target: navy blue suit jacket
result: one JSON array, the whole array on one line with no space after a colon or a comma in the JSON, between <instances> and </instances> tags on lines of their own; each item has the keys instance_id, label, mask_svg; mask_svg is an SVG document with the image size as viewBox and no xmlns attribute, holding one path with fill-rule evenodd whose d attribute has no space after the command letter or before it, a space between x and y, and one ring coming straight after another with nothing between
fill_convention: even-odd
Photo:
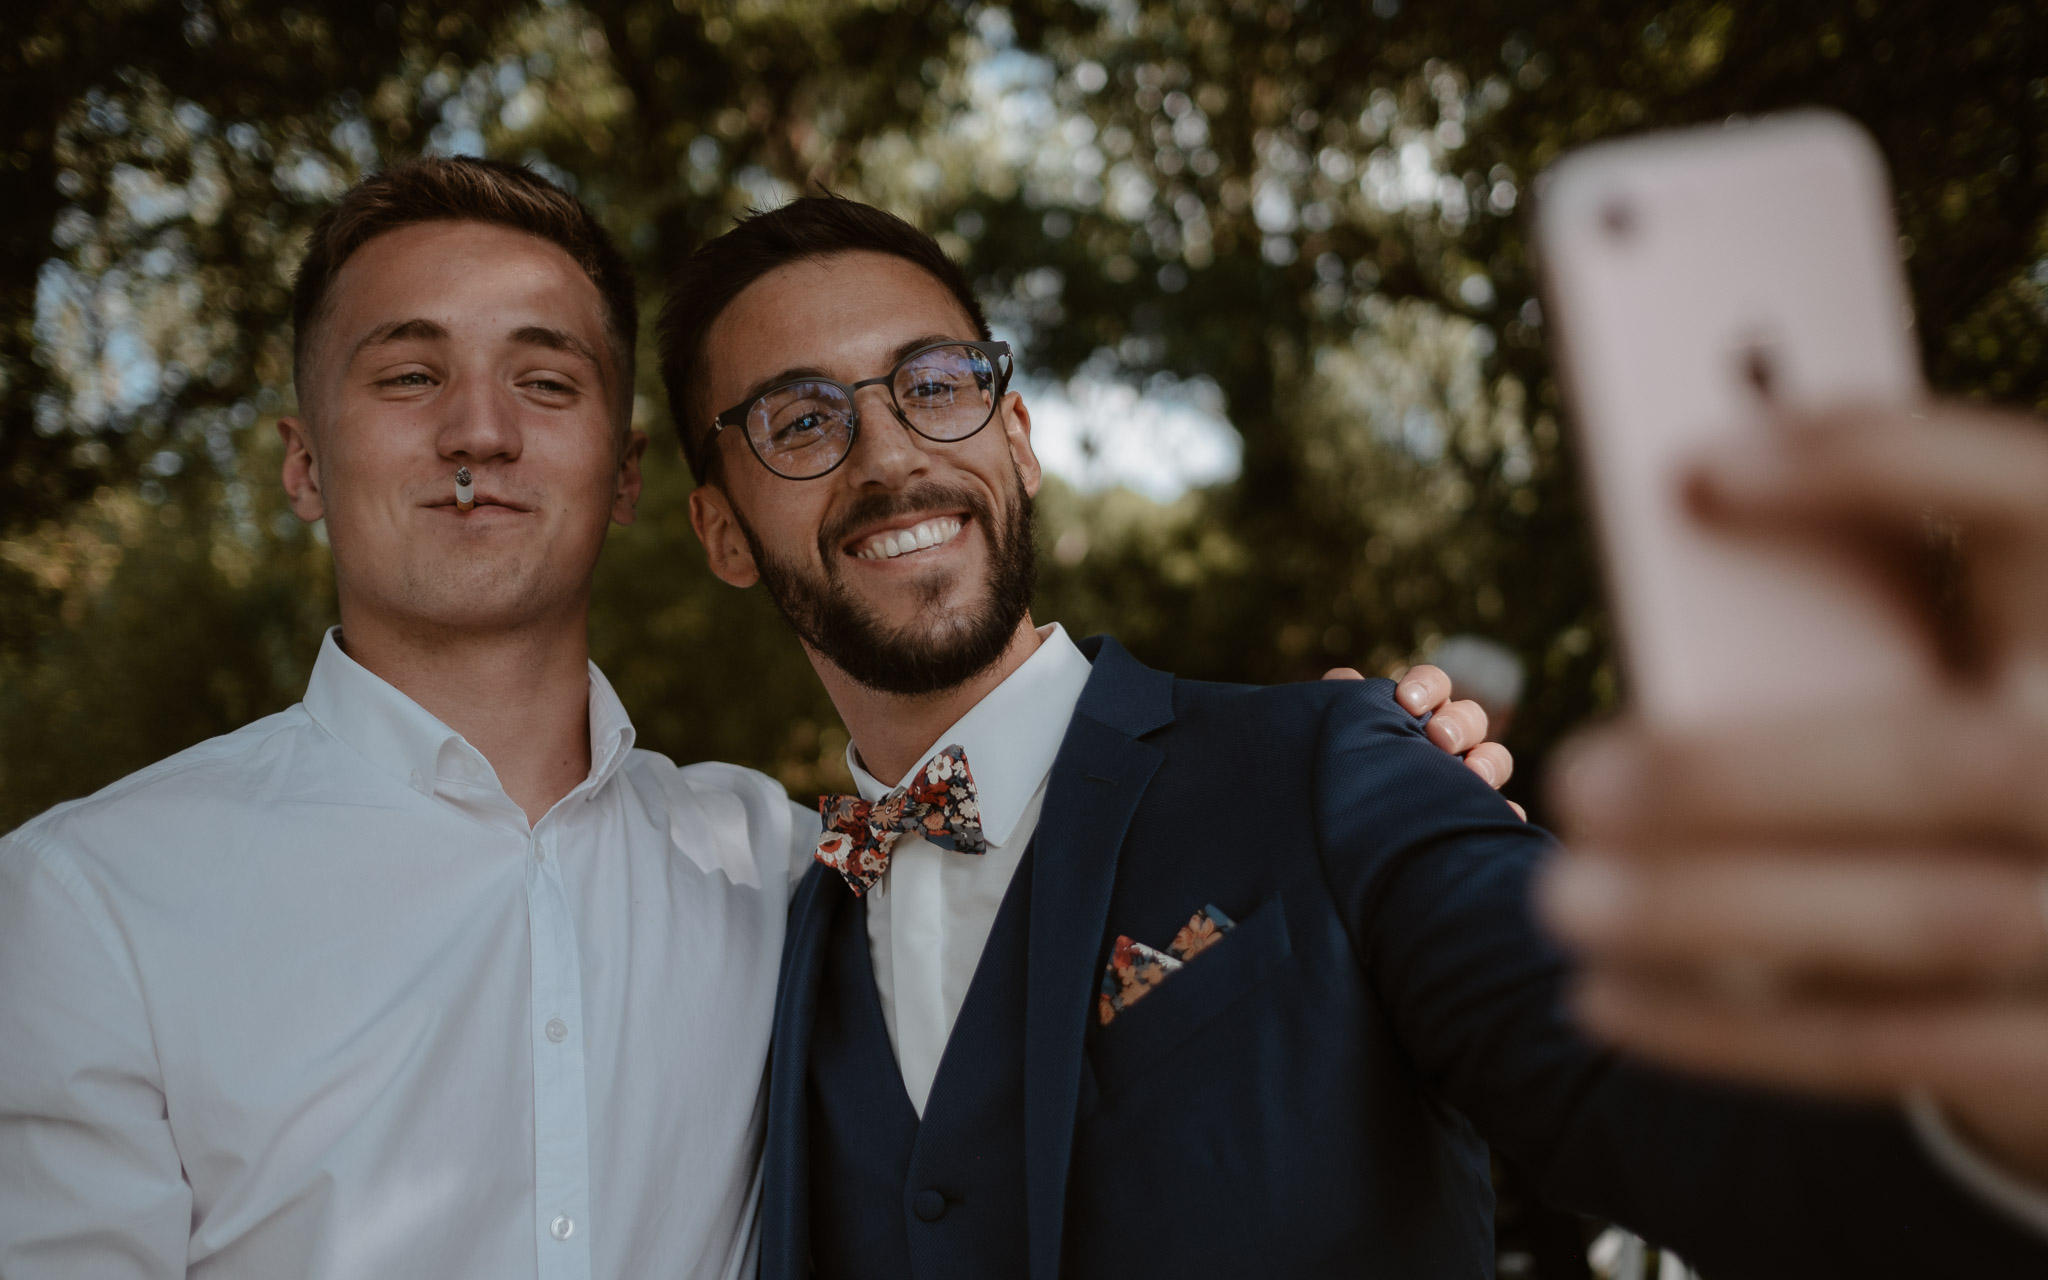
<instances>
[{"instance_id":1,"label":"navy blue suit jacket","mask_svg":"<svg viewBox=\"0 0 2048 1280\"><path fill-rule=\"evenodd\" d=\"M1549 840L1425 737L1382 680L1253 688L1182 681L1140 665L1111 640L1086 642L1095 666L1055 763L1035 840L1024 1022L1025 1184L1030 1276L1288 1275L1487 1276L1494 1270L1488 1142L1526 1167L1551 1201L1626 1224L1716 1276L2048 1275L2048 1250L1978 1206L1933 1168L1893 1112L1813 1104L1684 1078L1616 1057L1577 1034L1560 1006L1566 964L1529 917L1528 881ZM806 1063L827 923L846 891L818 867L794 899L772 1057L763 1208L763 1276L790 1280L808 1273ZM1101 976L1117 934L1164 948L1195 911L1212 902L1238 922L1234 931L1104 1027L1094 1015Z\"/></svg>"}]
</instances>

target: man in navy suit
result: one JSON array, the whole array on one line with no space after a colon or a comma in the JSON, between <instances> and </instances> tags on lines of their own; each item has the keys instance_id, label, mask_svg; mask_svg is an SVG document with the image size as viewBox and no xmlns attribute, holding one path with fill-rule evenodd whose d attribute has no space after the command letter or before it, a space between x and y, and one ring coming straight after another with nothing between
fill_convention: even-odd
<instances>
[{"instance_id":1,"label":"man in navy suit","mask_svg":"<svg viewBox=\"0 0 2048 1280\"><path fill-rule=\"evenodd\" d=\"M696 476L692 520L721 579L765 585L802 640L850 731L857 795L828 802L819 858L793 900L772 1055L763 1211L763 1274L836 1276L1491 1275L1490 1142L1528 1168L1553 1200L1623 1222L1712 1271L1751 1275L2043 1274L2048 1248L1971 1200L1933 1166L1895 1113L1808 1104L1684 1080L1608 1055L1574 1032L1560 1005L1565 968L1529 920L1527 883L1548 842L1466 769L1431 746L1383 680L1256 688L1191 683L1145 667L1105 637L1081 643L1033 621L1030 499L1040 481L1027 412L964 277L931 240L891 216L848 201L809 198L747 221L691 258L673 284L662 322L662 370Z\"/></svg>"}]
</instances>

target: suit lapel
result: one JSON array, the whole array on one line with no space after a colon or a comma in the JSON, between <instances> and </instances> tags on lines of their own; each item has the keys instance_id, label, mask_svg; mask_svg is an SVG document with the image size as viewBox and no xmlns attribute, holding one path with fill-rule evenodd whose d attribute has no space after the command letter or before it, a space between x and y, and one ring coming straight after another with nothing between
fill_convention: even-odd
<instances>
[{"instance_id":1,"label":"suit lapel","mask_svg":"<svg viewBox=\"0 0 2048 1280\"><path fill-rule=\"evenodd\" d=\"M1095 970L1124 835L1165 753L1139 738L1172 720L1172 677L1141 666L1110 639L1098 638L1082 643L1095 665L1054 765L1036 836L1028 957L1024 1111L1031 1280L1054 1280L1059 1270L1065 1206L1087 1023L1100 977Z\"/></svg>"},{"instance_id":2,"label":"suit lapel","mask_svg":"<svg viewBox=\"0 0 2048 1280\"><path fill-rule=\"evenodd\" d=\"M814 865L802 880L792 903L777 996L769 1069L767 1133L764 1154L760 1272L763 1280L799 1280L810 1275L807 1069L820 982L834 911L842 900L851 900L840 878L822 865Z\"/></svg>"}]
</instances>

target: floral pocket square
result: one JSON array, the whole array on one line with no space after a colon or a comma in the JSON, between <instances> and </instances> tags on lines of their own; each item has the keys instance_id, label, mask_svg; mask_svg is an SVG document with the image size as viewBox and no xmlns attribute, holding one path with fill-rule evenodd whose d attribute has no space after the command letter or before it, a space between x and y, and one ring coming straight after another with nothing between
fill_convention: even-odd
<instances>
[{"instance_id":1,"label":"floral pocket square","mask_svg":"<svg viewBox=\"0 0 2048 1280\"><path fill-rule=\"evenodd\" d=\"M1196 913L1164 952L1124 936L1118 936L1103 977L1098 1004L1099 1022L1106 1026L1123 1011L1222 938L1235 923L1213 904Z\"/></svg>"}]
</instances>

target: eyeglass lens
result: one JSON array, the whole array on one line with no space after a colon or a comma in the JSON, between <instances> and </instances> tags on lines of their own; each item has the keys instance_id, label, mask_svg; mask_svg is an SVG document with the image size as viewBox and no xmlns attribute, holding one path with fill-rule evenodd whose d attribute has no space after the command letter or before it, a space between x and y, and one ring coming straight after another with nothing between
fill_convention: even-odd
<instances>
[{"instance_id":1,"label":"eyeglass lens","mask_svg":"<svg viewBox=\"0 0 2048 1280\"><path fill-rule=\"evenodd\" d=\"M829 471L849 450L853 432L853 405L845 389L833 382L801 381L779 386L756 401L747 414L747 431L758 456L773 470L789 478L805 478ZM992 418L995 404L995 370L987 355L972 347L947 345L916 352L896 368L889 389L898 412L916 432L934 441L947 442L970 437Z\"/></svg>"}]
</instances>

